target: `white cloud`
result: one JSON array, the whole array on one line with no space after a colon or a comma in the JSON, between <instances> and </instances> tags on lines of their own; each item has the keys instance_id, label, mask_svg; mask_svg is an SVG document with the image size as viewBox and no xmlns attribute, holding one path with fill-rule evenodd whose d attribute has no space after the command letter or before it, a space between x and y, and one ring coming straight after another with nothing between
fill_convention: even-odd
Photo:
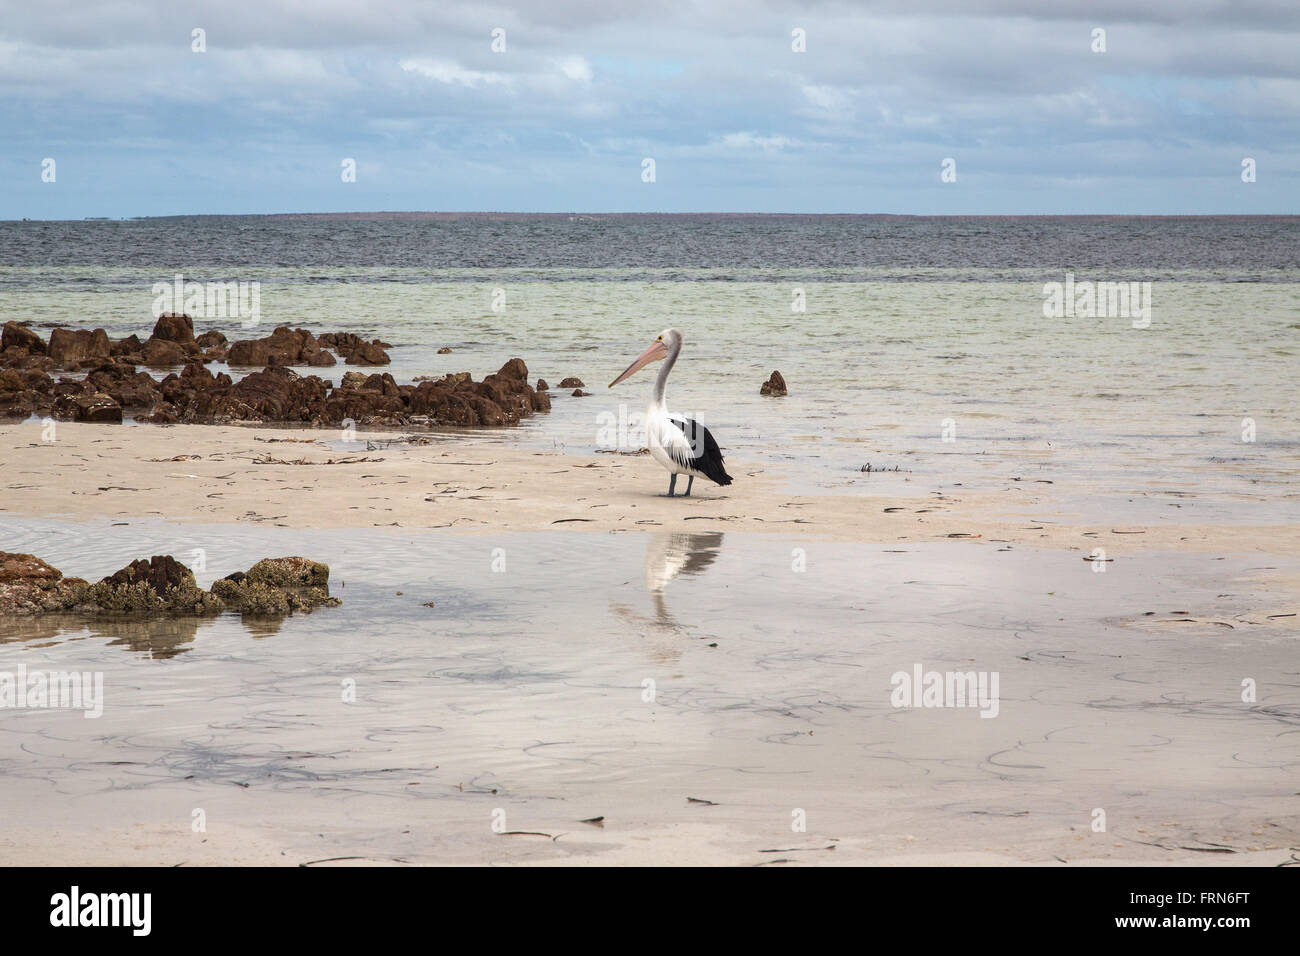
<instances>
[{"instance_id":1,"label":"white cloud","mask_svg":"<svg viewBox=\"0 0 1300 956\"><path fill-rule=\"evenodd\" d=\"M801 89L808 102L818 109L837 118L846 119L851 118L853 113L851 96L844 90L830 85L803 85Z\"/></svg>"},{"instance_id":2,"label":"white cloud","mask_svg":"<svg viewBox=\"0 0 1300 956\"><path fill-rule=\"evenodd\" d=\"M751 132L743 131L726 134L720 138L721 144L727 148L738 149L744 149L779 150L794 145L794 141L784 136L772 136L764 137Z\"/></svg>"},{"instance_id":3,"label":"white cloud","mask_svg":"<svg viewBox=\"0 0 1300 956\"><path fill-rule=\"evenodd\" d=\"M473 88L484 86L510 86L512 81L510 77L501 73L480 71L467 69L452 61L433 59L403 59L399 65L404 71L415 73L448 85L458 85Z\"/></svg>"},{"instance_id":4,"label":"white cloud","mask_svg":"<svg viewBox=\"0 0 1300 956\"><path fill-rule=\"evenodd\" d=\"M592 68L585 58L578 56L566 56L555 61L557 67L568 79L578 82L590 84L593 78Z\"/></svg>"}]
</instances>

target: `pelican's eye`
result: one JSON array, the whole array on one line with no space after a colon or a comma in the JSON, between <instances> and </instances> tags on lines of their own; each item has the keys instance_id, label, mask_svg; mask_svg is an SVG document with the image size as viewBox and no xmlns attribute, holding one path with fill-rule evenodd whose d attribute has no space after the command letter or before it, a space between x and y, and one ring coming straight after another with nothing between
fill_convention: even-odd
<instances>
[{"instance_id":1,"label":"pelican's eye","mask_svg":"<svg viewBox=\"0 0 1300 956\"><path fill-rule=\"evenodd\" d=\"M663 339L663 337L662 336L658 336L657 339L657 341L662 341Z\"/></svg>"}]
</instances>

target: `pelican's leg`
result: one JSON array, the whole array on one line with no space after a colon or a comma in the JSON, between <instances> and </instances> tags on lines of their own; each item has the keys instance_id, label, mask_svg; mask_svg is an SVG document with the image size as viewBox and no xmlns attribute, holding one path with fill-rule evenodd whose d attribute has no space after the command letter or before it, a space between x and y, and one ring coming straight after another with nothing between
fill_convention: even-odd
<instances>
[{"instance_id":1,"label":"pelican's leg","mask_svg":"<svg viewBox=\"0 0 1300 956\"><path fill-rule=\"evenodd\" d=\"M667 496L672 498L674 495L675 484L677 477L677 473L672 473L670 479L670 484Z\"/></svg>"},{"instance_id":2,"label":"pelican's leg","mask_svg":"<svg viewBox=\"0 0 1300 956\"><path fill-rule=\"evenodd\" d=\"M690 496L693 485L694 476L690 475L688 478L688 486L684 496Z\"/></svg>"}]
</instances>

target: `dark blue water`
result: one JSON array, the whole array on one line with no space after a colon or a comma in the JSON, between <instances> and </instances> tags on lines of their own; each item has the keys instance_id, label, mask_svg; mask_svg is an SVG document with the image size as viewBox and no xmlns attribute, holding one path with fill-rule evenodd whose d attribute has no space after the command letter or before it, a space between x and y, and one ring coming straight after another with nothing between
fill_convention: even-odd
<instances>
[{"instance_id":1,"label":"dark blue water","mask_svg":"<svg viewBox=\"0 0 1300 956\"><path fill-rule=\"evenodd\" d=\"M361 214L313 216L174 217L124 221L0 222L0 267L134 267L217 270L262 267L381 270L357 277L357 281L392 279L383 269L408 270L521 269L556 270L546 278L561 279L594 270L609 270L608 279L694 279L701 269L776 280L800 270L825 270L824 280L986 280L1032 278L1025 271L1058 278L1062 270L1123 273L1125 277L1294 282L1300 263L1300 217L908 217L788 215L685 215Z\"/></svg>"}]
</instances>

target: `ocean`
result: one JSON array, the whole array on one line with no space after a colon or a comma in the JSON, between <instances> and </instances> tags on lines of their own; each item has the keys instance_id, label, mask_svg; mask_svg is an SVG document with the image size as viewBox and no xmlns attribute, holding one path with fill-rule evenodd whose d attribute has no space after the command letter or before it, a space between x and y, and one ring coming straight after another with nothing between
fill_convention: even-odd
<instances>
[{"instance_id":1,"label":"ocean","mask_svg":"<svg viewBox=\"0 0 1300 956\"><path fill-rule=\"evenodd\" d=\"M113 337L149 334L160 282L258 283L258 316L195 315L196 333L218 328L232 339L265 335L278 325L353 332L392 343L390 371L399 382L454 370L485 374L515 355L553 386L554 409L513 430L468 437L580 452L633 448L653 377L647 370L612 391L604 387L666 326L682 329L686 347L669 383L669 407L707 423L728 456L780 472L802 491L993 490L1014 479L1078 485L1078 512L1087 520L1121 520L1162 507L1194 510L1205 496L1205 521L1276 523L1300 514L1293 479L1300 456L1298 349L1300 333L1300 217L960 217L673 215L360 214L316 216L183 217L122 221L0 222L0 321L105 328ZM776 368L791 388L786 398L760 397L759 386ZM565 376L578 376L592 395L578 399L555 387ZM318 371L336 380L346 366Z\"/></svg>"}]
</instances>

